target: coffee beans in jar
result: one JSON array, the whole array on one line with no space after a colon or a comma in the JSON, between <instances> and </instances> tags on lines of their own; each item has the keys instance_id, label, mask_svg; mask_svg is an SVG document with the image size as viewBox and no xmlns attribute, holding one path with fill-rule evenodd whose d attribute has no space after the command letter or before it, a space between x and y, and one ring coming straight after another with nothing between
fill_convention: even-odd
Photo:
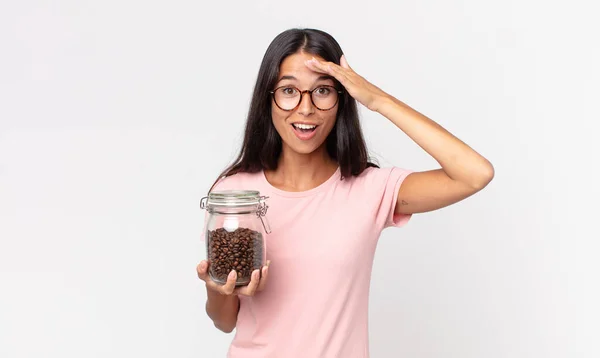
<instances>
[{"instance_id":1,"label":"coffee beans in jar","mask_svg":"<svg viewBox=\"0 0 600 358\"><path fill-rule=\"evenodd\" d=\"M236 286L238 286L250 284L252 272L257 269L261 269L263 261L263 238L260 232L246 228L238 228L234 231L230 232L224 228L217 228L219 229L207 231L208 252L209 264L209 273L214 281L223 284L227 281L227 277L232 270L235 270L237 274Z\"/></svg>"},{"instance_id":2,"label":"coffee beans in jar","mask_svg":"<svg viewBox=\"0 0 600 358\"><path fill-rule=\"evenodd\" d=\"M210 192L208 196L201 200L200 207L208 211L205 224L206 252L209 263L209 274L212 280L220 284L226 284L228 275L235 269L237 275L236 286L249 285L253 270L260 270L266 262L266 244L265 235L271 233L266 214L268 207L265 202L267 198L254 190L226 190Z\"/></svg>"}]
</instances>

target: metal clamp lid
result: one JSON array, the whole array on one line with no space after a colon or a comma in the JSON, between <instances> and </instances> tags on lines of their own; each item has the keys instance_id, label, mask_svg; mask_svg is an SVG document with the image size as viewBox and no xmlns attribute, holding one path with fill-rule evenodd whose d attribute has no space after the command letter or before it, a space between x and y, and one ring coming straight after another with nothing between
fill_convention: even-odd
<instances>
[{"instance_id":1,"label":"metal clamp lid","mask_svg":"<svg viewBox=\"0 0 600 358\"><path fill-rule=\"evenodd\" d=\"M267 234L271 233L271 229L268 221L266 217L268 206L265 201L269 197L265 196L260 196L260 192L253 190L228 190L224 191L217 191L209 193L209 195L200 199L200 208L203 210L212 207L234 207L238 206L242 207L247 206L256 205L256 214L260 219Z\"/></svg>"},{"instance_id":2,"label":"metal clamp lid","mask_svg":"<svg viewBox=\"0 0 600 358\"><path fill-rule=\"evenodd\" d=\"M269 222L267 216L266 218L267 209L268 211L268 206L265 201L269 197L265 196L261 196L259 201L261 201L257 210L257 215L260 219L262 223L266 233L269 234L271 233L271 230Z\"/></svg>"},{"instance_id":3,"label":"metal clamp lid","mask_svg":"<svg viewBox=\"0 0 600 358\"><path fill-rule=\"evenodd\" d=\"M259 192L254 190L228 190L224 191L218 191L212 192L207 196L202 198L200 204L201 209L204 209L209 206L243 206L259 204L261 196Z\"/></svg>"}]
</instances>

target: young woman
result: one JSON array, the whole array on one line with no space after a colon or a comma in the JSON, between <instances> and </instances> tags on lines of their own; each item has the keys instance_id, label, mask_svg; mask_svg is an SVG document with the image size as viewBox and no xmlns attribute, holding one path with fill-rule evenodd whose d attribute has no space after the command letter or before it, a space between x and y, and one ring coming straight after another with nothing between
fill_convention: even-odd
<instances>
[{"instance_id":1,"label":"young woman","mask_svg":"<svg viewBox=\"0 0 600 358\"><path fill-rule=\"evenodd\" d=\"M371 271L377 241L383 228L405 226L412 214L436 210L460 201L483 189L493 178L494 170L489 161L433 121L369 82L351 69L337 41L327 33L312 29L292 29L279 34L269 46L261 64L248 115L244 140L238 158L217 180L214 190L257 190L267 196L272 233L268 235L267 265L253 273L251 282L247 287L235 288L236 272L232 271L225 285L214 283L207 274L209 262L203 261L196 267L199 278L205 282L207 291L206 310L216 327L225 332L237 331L228 353L230 357L259 358L368 357L368 299ZM398 140L405 134L436 160L442 168L421 172L413 172L397 167L381 168L370 162L358 119L357 102L385 117L398 127Z\"/></svg>"}]
</instances>

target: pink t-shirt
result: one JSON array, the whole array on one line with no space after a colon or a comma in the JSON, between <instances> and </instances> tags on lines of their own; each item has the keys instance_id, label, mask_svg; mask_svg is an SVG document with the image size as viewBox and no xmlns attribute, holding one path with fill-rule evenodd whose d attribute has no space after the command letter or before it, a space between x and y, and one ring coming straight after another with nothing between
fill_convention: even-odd
<instances>
[{"instance_id":1,"label":"pink t-shirt","mask_svg":"<svg viewBox=\"0 0 600 358\"><path fill-rule=\"evenodd\" d=\"M221 180L213 190L259 190L261 195L269 196L267 216L273 232L267 236L267 258L271 261L266 289L252 297L240 296L240 307L235 334L228 354L229 358L326 358L369 358L368 327L368 305L371 271L377 242L383 228L392 226L401 227L409 221L411 215L393 215L400 184L411 171L395 167L389 168L368 168L359 176L340 180L340 170L318 187L304 192L287 192L273 187L262 172L252 174L240 173Z\"/></svg>"}]
</instances>

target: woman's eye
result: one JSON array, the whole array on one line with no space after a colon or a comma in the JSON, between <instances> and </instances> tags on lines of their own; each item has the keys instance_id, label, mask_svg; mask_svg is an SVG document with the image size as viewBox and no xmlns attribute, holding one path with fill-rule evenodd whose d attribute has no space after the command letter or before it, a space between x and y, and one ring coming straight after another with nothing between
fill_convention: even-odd
<instances>
[{"instance_id":1,"label":"woman's eye","mask_svg":"<svg viewBox=\"0 0 600 358\"><path fill-rule=\"evenodd\" d=\"M331 90L327 87L318 87L316 93L317 91L317 94L322 96L327 95L329 94Z\"/></svg>"},{"instance_id":2,"label":"woman's eye","mask_svg":"<svg viewBox=\"0 0 600 358\"><path fill-rule=\"evenodd\" d=\"M292 87L282 88L282 93L286 95L294 95L296 93L296 89Z\"/></svg>"}]
</instances>

